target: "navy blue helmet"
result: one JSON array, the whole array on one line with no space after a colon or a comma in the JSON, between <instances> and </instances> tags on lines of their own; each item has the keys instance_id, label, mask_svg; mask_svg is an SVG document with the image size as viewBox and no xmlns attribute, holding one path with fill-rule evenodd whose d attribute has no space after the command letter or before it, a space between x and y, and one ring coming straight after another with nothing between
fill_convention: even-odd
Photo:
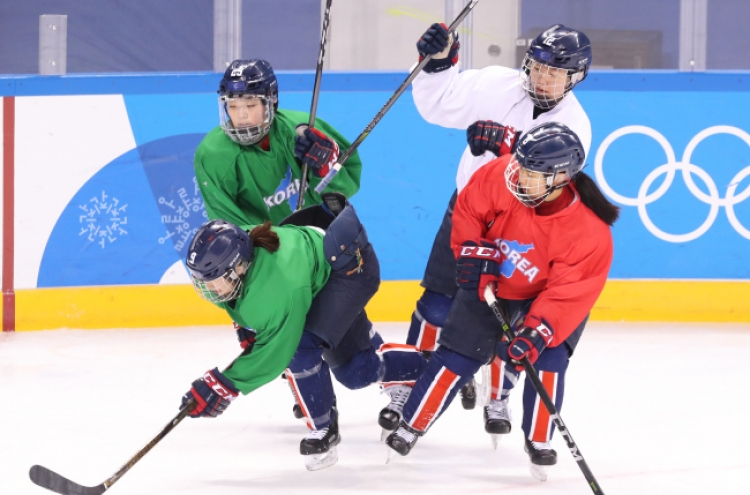
<instances>
[{"instance_id":1,"label":"navy blue helmet","mask_svg":"<svg viewBox=\"0 0 750 495\"><path fill-rule=\"evenodd\" d=\"M242 145L251 145L257 143L268 134L278 106L278 83L272 67L269 62L259 59L250 60L236 60L232 62L225 72L220 82L218 93L219 97L220 124L225 133L234 141ZM231 108L240 108L241 99L260 99L264 106L263 118L261 122L254 122L250 125L246 122L232 122Z\"/></svg>"},{"instance_id":2,"label":"navy blue helmet","mask_svg":"<svg viewBox=\"0 0 750 495\"><path fill-rule=\"evenodd\" d=\"M547 122L534 127L519 138L518 144L505 173L506 184L511 193L528 206L538 206L556 189L563 187L577 176L585 165L585 152L584 147L577 135L564 124L553 122ZM562 181L555 179L561 174L565 174Z\"/></svg>"},{"instance_id":3,"label":"navy blue helmet","mask_svg":"<svg viewBox=\"0 0 750 495\"><path fill-rule=\"evenodd\" d=\"M583 33L560 24L555 24L531 41L522 65L521 74L522 85L536 106L545 109L554 107L571 90L587 76L592 58L591 44L589 38ZM553 87L552 79L556 74L560 75Z\"/></svg>"},{"instance_id":4,"label":"navy blue helmet","mask_svg":"<svg viewBox=\"0 0 750 495\"><path fill-rule=\"evenodd\" d=\"M194 286L199 295L212 302L224 302L234 299L240 294L244 275L253 257L253 242L248 233L232 223L221 220L213 220L204 224L196 233L190 245L188 250L186 263L191 274Z\"/></svg>"}]
</instances>

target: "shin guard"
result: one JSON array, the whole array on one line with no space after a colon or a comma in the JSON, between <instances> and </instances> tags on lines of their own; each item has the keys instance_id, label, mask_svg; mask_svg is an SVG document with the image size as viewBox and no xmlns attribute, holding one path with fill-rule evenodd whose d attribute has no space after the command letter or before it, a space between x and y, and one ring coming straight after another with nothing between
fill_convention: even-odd
<instances>
[{"instance_id":1,"label":"shin guard","mask_svg":"<svg viewBox=\"0 0 750 495\"><path fill-rule=\"evenodd\" d=\"M335 398L328 364L322 358L322 348L318 339L308 332L303 332L300 344L285 373L287 379L290 385L308 425L312 429L323 429L331 423L335 402Z\"/></svg>"},{"instance_id":2,"label":"shin guard","mask_svg":"<svg viewBox=\"0 0 750 495\"><path fill-rule=\"evenodd\" d=\"M480 361L465 357L441 345L431 357L427 364L426 368L415 384L411 394L403 408L404 420L412 429L422 432L427 430L449 405L461 387L470 381L481 365Z\"/></svg>"}]
</instances>

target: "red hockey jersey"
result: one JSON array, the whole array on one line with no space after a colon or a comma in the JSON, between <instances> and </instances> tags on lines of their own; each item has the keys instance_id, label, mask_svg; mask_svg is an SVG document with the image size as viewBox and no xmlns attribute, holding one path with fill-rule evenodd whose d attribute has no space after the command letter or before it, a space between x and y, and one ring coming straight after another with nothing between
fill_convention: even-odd
<instances>
[{"instance_id":1,"label":"red hockey jersey","mask_svg":"<svg viewBox=\"0 0 750 495\"><path fill-rule=\"evenodd\" d=\"M453 224L451 244L457 256L464 241L486 239L496 243L502 255L500 280L496 295L500 298L514 300L535 298L527 317L541 318L555 331L551 346L556 346L563 342L583 320L593 307L605 284L613 255L613 242L609 227L582 203L577 192L573 201L567 208L547 216L538 215L537 210L524 205L509 191L505 183L504 172L512 155L504 155L479 169L458 196L452 218Z\"/></svg>"}]
</instances>

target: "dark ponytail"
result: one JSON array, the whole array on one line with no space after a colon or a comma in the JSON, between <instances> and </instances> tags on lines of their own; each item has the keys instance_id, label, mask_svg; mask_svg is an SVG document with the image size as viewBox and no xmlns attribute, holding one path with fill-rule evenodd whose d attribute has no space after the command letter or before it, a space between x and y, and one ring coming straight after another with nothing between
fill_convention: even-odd
<instances>
[{"instance_id":1,"label":"dark ponytail","mask_svg":"<svg viewBox=\"0 0 750 495\"><path fill-rule=\"evenodd\" d=\"M278 235L271 229L272 224L268 221L256 227L249 232L254 246L262 247L272 253L276 252L279 248L280 242Z\"/></svg>"},{"instance_id":2,"label":"dark ponytail","mask_svg":"<svg viewBox=\"0 0 750 495\"><path fill-rule=\"evenodd\" d=\"M611 227L619 217L620 208L612 203L606 198L592 178L583 172L579 172L573 181L577 191L583 203L599 217L604 222Z\"/></svg>"}]
</instances>

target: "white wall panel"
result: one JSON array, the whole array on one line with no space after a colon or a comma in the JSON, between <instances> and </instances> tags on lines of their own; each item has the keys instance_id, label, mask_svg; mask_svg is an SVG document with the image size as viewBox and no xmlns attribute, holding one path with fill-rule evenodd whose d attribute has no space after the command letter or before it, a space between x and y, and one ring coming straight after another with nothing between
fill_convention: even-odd
<instances>
[{"instance_id":1,"label":"white wall panel","mask_svg":"<svg viewBox=\"0 0 750 495\"><path fill-rule=\"evenodd\" d=\"M39 269L45 247L57 220L68 203L84 184L105 165L136 146L135 141L122 95L99 95L95 96L67 96L21 97L16 99L15 206L15 288L35 288Z\"/></svg>"}]
</instances>

